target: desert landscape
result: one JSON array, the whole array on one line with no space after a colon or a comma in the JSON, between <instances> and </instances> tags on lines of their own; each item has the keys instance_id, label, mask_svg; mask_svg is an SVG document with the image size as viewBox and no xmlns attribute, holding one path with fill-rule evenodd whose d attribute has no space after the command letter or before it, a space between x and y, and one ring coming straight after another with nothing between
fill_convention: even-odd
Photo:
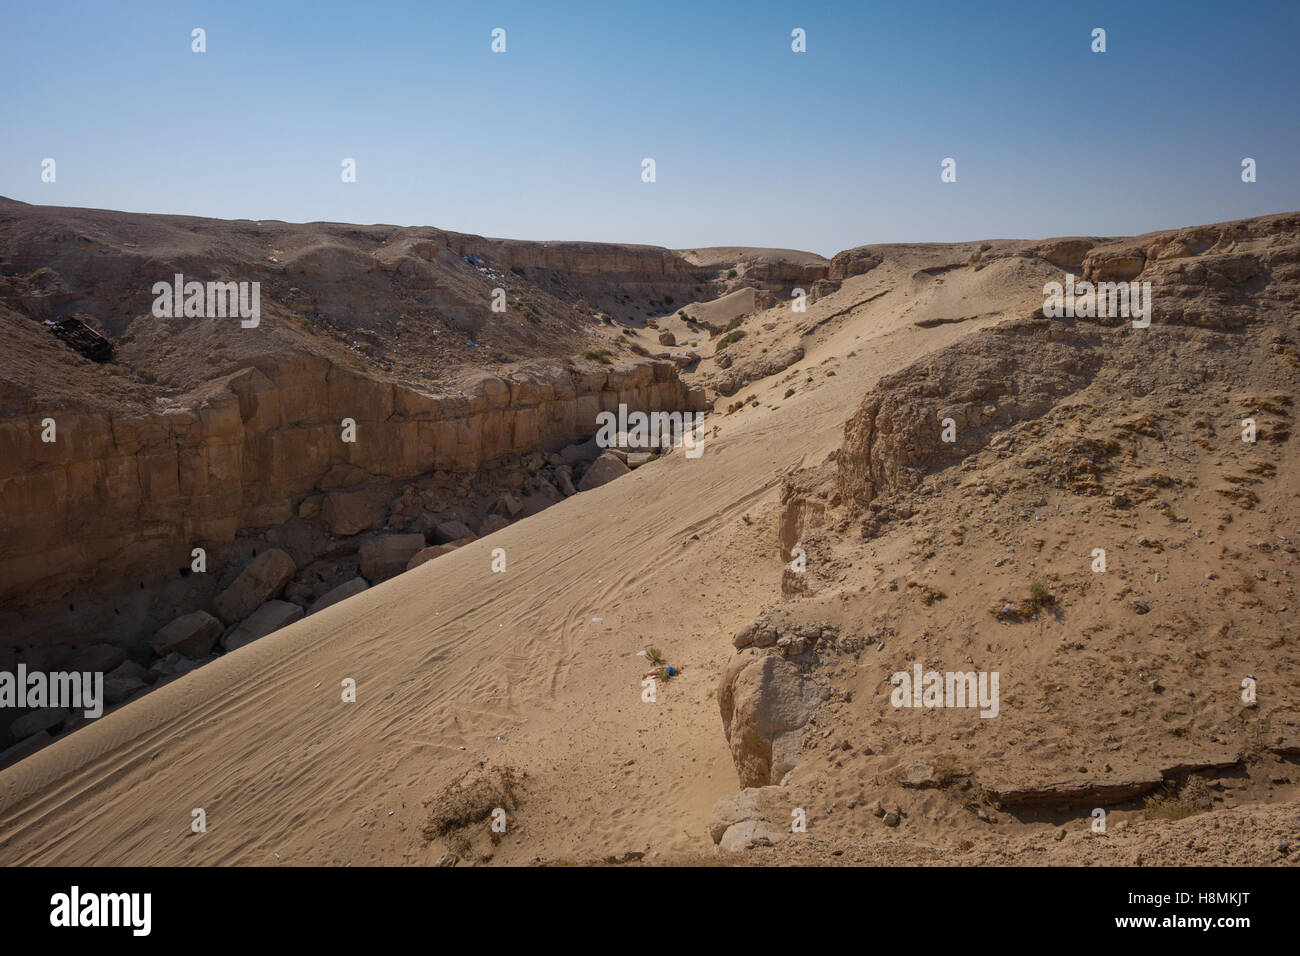
<instances>
[{"instance_id":1,"label":"desert landscape","mask_svg":"<svg viewBox=\"0 0 1300 956\"><path fill-rule=\"evenodd\" d=\"M1294 866L1300 858L1300 672L1295 586L1300 512L1295 400L1300 382L1300 212L1288 212L1125 236L861 245L830 256L779 248L658 246L495 239L437 228L215 219L0 201L0 322L11 346L0 353L0 670L103 674L103 716L64 706L0 708L0 863L10 866L926 865ZM212 314L206 285L190 314L188 283L258 283L257 315ZM675 444L600 423L621 410L697 421ZM1051 284L1078 293L1067 313L1051 306Z\"/></svg>"}]
</instances>

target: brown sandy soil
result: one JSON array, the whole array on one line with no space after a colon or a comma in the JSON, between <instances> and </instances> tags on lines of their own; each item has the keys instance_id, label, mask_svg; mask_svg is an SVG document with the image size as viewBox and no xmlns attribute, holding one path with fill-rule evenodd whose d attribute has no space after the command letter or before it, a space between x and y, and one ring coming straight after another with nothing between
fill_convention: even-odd
<instances>
[{"instance_id":1,"label":"brown sandy soil","mask_svg":"<svg viewBox=\"0 0 1300 956\"><path fill-rule=\"evenodd\" d=\"M1290 863L1300 858L1300 670L1295 641L1296 440L1289 432L1297 381L1294 261L1300 230L1293 214L1144 267L1173 293L1144 338L1124 323L1032 319L1065 251L1040 243L886 246L851 251L859 269L797 314L784 299L745 318L728 370L706 358L690 376L701 384L724 382L702 456L669 455L311 616L159 688L0 773L0 862L8 864L390 864L477 863L1212 864ZM791 808L805 810L809 829L735 855L714 849L708 826L714 804L737 791L737 768L719 717L719 685L733 656L732 635L760 614L786 628L825 621L838 635L803 653L797 665L830 689L800 732L800 758L784 780L772 824L788 832ZM492 842L485 820L455 838L424 839L428 805L453 782L488 766L527 774L504 836ZM891 708L889 675L919 660L934 670L999 670L1001 713ZM1198 256L1250 257L1268 272L1219 285L1169 269ZM683 671L642 702L648 645ZM956 448L938 445L936 413L955 406L965 418ZM785 567L793 544L808 551L808 576L792 585ZM1052 596L1011 619L1001 609L1025 601L1036 581ZM1259 703L1243 706L1238 682L1249 673L1259 678ZM1244 445L1237 422L1250 414L1260 421L1259 443ZM1091 834L1090 810L1108 809L1108 833ZM1113 242L1117 250L1168 242L1159 236ZM206 810L207 833L189 832L192 809ZM1104 788L1134 781L1143 792L1120 798ZM1108 571L1090 571L1094 547L1107 549ZM801 356L773 372L768 359L798 349ZM507 572L492 572L492 549L505 549ZM356 703L339 699L346 678L356 680Z\"/></svg>"}]
</instances>

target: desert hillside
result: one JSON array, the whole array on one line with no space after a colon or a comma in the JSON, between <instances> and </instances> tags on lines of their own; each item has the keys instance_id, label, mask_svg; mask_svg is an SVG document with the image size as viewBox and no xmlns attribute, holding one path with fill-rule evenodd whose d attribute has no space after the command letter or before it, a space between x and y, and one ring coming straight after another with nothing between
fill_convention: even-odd
<instances>
[{"instance_id":1,"label":"desert hillside","mask_svg":"<svg viewBox=\"0 0 1300 956\"><path fill-rule=\"evenodd\" d=\"M522 243L399 227L233 222L38 207L0 201L0 318L17 346L0 359L4 665L111 667L117 699L106 717L26 713L0 772L0 863L19 864L1013 863L1293 863L1300 855L1300 653L1296 648L1297 444L1292 421L1300 375L1300 213L1125 237L862 246L827 259L793 251ZM152 317L149 286L175 273L264 281L262 325ZM705 413L701 454L597 448L595 415L618 406ZM1149 282L1149 327L1119 316L1044 314L1045 284ZM996 714L969 707L894 706L895 675L923 672L998 674ZM91 357L51 330L72 316L113 348ZM181 573L194 546L208 549L208 571ZM337 441L342 418L358 423L355 447ZM44 417L57 419L59 442L40 441ZM496 287L507 289L507 311L489 310ZM506 810L506 833L488 828L494 809Z\"/></svg>"}]
</instances>

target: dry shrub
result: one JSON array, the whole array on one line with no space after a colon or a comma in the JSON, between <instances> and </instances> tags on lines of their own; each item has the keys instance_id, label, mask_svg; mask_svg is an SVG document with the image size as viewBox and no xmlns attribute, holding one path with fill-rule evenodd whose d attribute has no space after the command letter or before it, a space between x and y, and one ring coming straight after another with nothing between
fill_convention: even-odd
<instances>
[{"instance_id":1,"label":"dry shrub","mask_svg":"<svg viewBox=\"0 0 1300 956\"><path fill-rule=\"evenodd\" d=\"M432 811L423 829L423 837L428 841L488 819L497 807L511 812L519 806L524 774L509 767L492 767L481 770L472 771L460 780L450 784L438 795L423 804Z\"/></svg>"},{"instance_id":2,"label":"dry shrub","mask_svg":"<svg viewBox=\"0 0 1300 956\"><path fill-rule=\"evenodd\" d=\"M1169 793L1156 794L1147 799L1144 810L1147 819L1179 820L1211 810L1213 801L1211 792L1205 781L1198 777L1189 777L1176 795Z\"/></svg>"}]
</instances>

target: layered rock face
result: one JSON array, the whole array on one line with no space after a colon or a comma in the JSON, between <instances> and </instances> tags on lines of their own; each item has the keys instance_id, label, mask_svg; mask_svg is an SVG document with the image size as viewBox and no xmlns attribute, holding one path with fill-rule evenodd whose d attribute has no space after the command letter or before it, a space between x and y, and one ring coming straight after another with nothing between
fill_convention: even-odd
<instances>
[{"instance_id":1,"label":"layered rock face","mask_svg":"<svg viewBox=\"0 0 1300 956\"><path fill-rule=\"evenodd\" d=\"M1010 424L1039 417L1064 397L1084 387L1106 363L1117 364L1116 347L1127 340L1100 336L1099 327L1127 326L1129 316L1091 318L1071 324L1029 318L979 333L878 382L846 424L844 442L838 453L834 503L881 511L889 505L876 499L911 491L926 474L956 463ZM1273 312L1293 309L1300 291L1300 217L1288 214L1102 242L1086 239L1056 240L1015 251L1056 261L1081 260L1082 279L1098 282L1142 282L1150 285L1153 324L1221 329L1240 328ZM945 420L953 425L947 440L942 433ZM789 500L803 505L797 492Z\"/></svg>"},{"instance_id":2,"label":"layered rock face","mask_svg":"<svg viewBox=\"0 0 1300 956\"><path fill-rule=\"evenodd\" d=\"M692 276L692 267L678 254L662 247L584 242L531 242L466 235L448 234L446 243L456 254L494 261L511 270L534 269L571 273L577 275L609 277L625 274L646 278L657 276L684 278Z\"/></svg>"},{"instance_id":3,"label":"layered rock face","mask_svg":"<svg viewBox=\"0 0 1300 956\"><path fill-rule=\"evenodd\" d=\"M480 379L463 394L436 394L357 374L316 356L301 355L260 363L211 382L191 406L166 408L150 415L42 407L34 400L0 420L0 603L30 603L52 599L81 582L155 568L188 566L192 548L231 540L239 528L280 524L294 515L300 503L335 465L377 478L398 479L435 471L462 472L485 468L505 454L554 449L593 433L597 413L624 404L636 409L683 410L703 408L703 394L686 389L669 361L610 371L586 371L544 365ZM55 441L42 441L45 418L55 419ZM352 420L354 441L345 441L345 419ZM326 510L348 504L326 501Z\"/></svg>"},{"instance_id":4,"label":"layered rock face","mask_svg":"<svg viewBox=\"0 0 1300 956\"><path fill-rule=\"evenodd\" d=\"M1022 320L983 332L880 381L845 425L845 439L837 457L836 489L842 500L865 508L881 495L912 490L930 471L959 461L973 449L982 448L990 435L1018 421L1039 416L1062 396L1085 386L1100 364L1100 356L1086 336L1042 320Z\"/></svg>"}]
</instances>

